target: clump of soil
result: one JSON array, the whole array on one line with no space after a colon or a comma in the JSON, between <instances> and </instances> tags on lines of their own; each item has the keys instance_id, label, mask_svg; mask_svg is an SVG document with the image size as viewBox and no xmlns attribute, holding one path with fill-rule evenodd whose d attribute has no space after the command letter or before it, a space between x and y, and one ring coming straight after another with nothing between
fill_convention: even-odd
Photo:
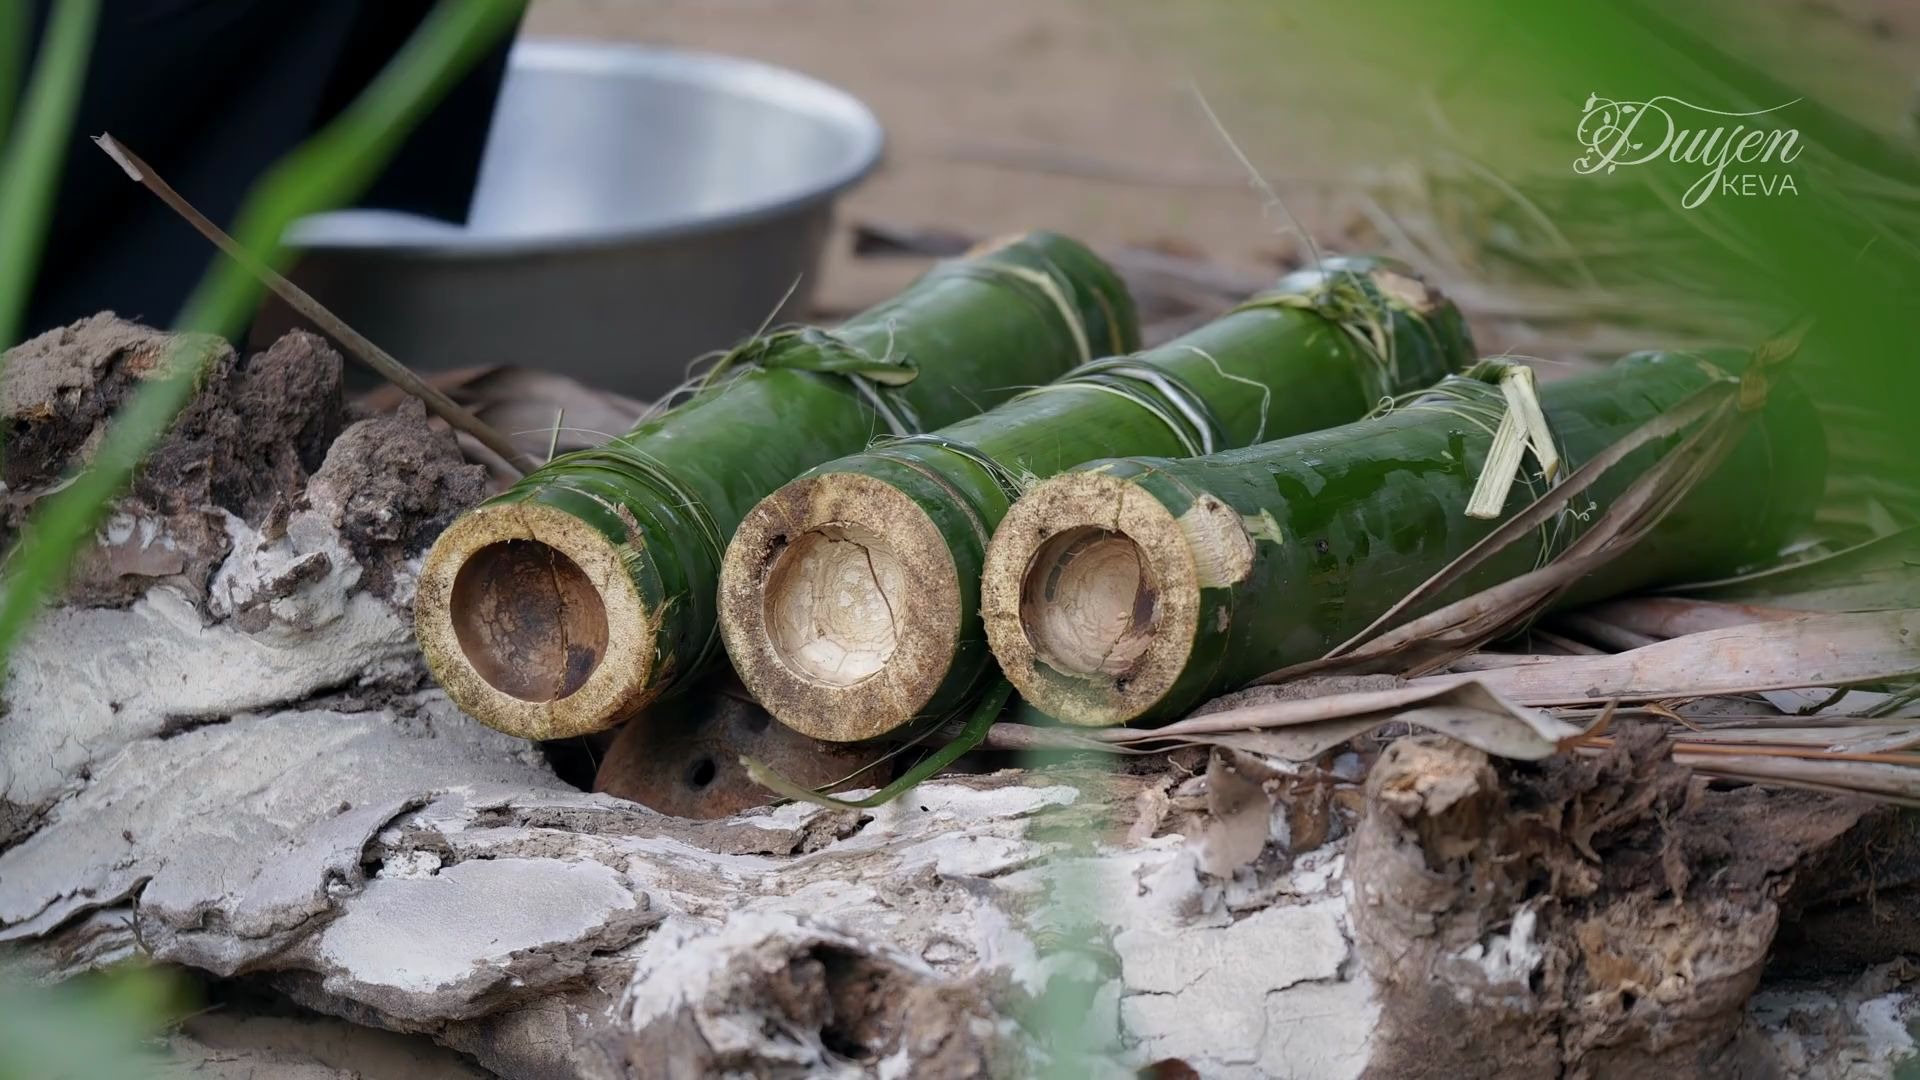
<instances>
[{"instance_id":1,"label":"clump of soil","mask_svg":"<svg viewBox=\"0 0 1920 1080\"><path fill-rule=\"evenodd\" d=\"M1493 762L1483 753L1437 737L1406 738L1390 746L1369 777L1369 803L1351 853L1356 945L1379 989L1383 1020L1368 1076L1768 1076L1778 1071L1769 1046L1749 1028L1745 1008L1767 965L1786 897L1803 907L1827 892L1814 870L1884 844L1894 815L1865 801L1756 787L1717 791L1666 759L1657 729L1623 733L1600 757L1564 756L1536 764Z\"/></svg>"},{"instance_id":2,"label":"clump of soil","mask_svg":"<svg viewBox=\"0 0 1920 1080\"><path fill-rule=\"evenodd\" d=\"M169 581L203 601L210 576L231 547L223 511L258 528L283 515L342 427L341 358L322 339L306 333L289 334L243 367L228 344L214 337L172 335L102 313L29 340L6 354L0 413L8 438L3 475L8 493L0 523L0 541L10 542L38 502L91 460L115 414L146 384L185 364L200 367L200 389L152 452L99 533L98 543L78 555L67 590L67 602L89 606L121 606L140 596L156 579Z\"/></svg>"},{"instance_id":3,"label":"clump of soil","mask_svg":"<svg viewBox=\"0 0 1920 1080\"><path fill-rule=\"evenodd\" d=\"M269 542L284 533L290 515L319 501L337 509L335 525L367 573L367 586L391 597L397 568L425 547L452 518L483 495L484 471L463 461L452 438L431 432L418 404L352 425L342 394L342 359L323 338L296 330L242 363L220 338L166 333L102 313L32 339L7 353L0 389L0 422L5 429L4 499L0 501L0 545L11 543L37 504L90 462L114 417L142 386L184 365L198 367L198 390L109 513L92 546L77 555L64 601L86 607L124 607L160 581L176 586L205 611L210 579L234 546L236 523Z\"/></svg>"},{"instance_id":4,"label":"clump of soil","mask_svg":"<svg viewBox=\"0 0 1920 1080\"><path fill-rule=\"evenodd\" d=\"M409 398L391 413L359 421L342 432L307 485L309 504L337 506L333 523L366 574L366 586L379 595L392 599L403 565L428 547L456 516L482 499L486 489L485 468L465 462L453 437L431 431L423 403Z\"/></svg>"}]
</instances>

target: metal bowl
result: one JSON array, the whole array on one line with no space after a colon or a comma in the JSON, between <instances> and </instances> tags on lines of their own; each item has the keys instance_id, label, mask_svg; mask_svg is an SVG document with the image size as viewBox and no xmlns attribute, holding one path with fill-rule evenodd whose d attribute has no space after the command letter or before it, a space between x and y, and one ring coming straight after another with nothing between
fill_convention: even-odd
<instances>
[{"instance_id":1,"label":"metal bowl","mask_svg":"<svg viewBox=\"0 0 1920 1080\"><path fill-rule=\"evenodd\" d=\"M654 396L680 381L690 358L731 344L785 308L804 310L827 236L833 199L876 166L884 141L878 121L858 99L814 79L756 62L707 54L594 42L531 39L514 46L484 155L468 225L456 226L402 213L351 209L303 218L290 232L300 283L357 330L420 370L502 362L544 368L635 396Z\"/></svg>"}]
</instances>

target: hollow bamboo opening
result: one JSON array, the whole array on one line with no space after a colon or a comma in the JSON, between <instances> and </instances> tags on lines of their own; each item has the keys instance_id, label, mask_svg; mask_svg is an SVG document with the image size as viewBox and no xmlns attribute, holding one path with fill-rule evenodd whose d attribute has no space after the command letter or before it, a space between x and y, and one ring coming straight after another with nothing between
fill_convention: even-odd
<instances>
[{"instance_id":1,"label":"hollow bamboo opening","mask_svg":"<svg viewBox=\"0 0 1920 1080\"><path fill-rule=\"evenodd\" d=\"M869 678L882 669L894 653L901 636L899 617L906 607L908 584L904 565L882 534L856 524L826 525L803 532L775 557L765 585L764 616L773 652L797 676L826 687L849 687Z\"/></svg>"},{"instance_id":2,"label":"hollow bamboo opening","mask_svg":"<svg viewBox=\"0 0 1920 1080\"><path fill-rule=\"evenodd\" d=\"M939 689L950 668L959 637L961 592L948 540L914 498L881 479L859 473L832 473L791 482L748 512L730 545L722 566L719 605L723 639L741 681L779 722L812 738L841 742L871 739L910 723Z\"/></svg>"},{"instance_id":3,"label":"hollow bamboo opening","mask_svg":"<svg viewBox=\"0 0 1920 1080\"><path fill-rule=\"evenodd\" d=\"M472 669L493 688L524 701L543 702L560 699L580 690L607 652L608 632L605 605L584 572L566 555L537 540L509 539L484 546L470 556L455 575L452 594L452 623L458 644Z\"/></svg>"},{"instance_id":4,"label":"hollow bamboo opening","mask_svg":"<svg viewBox=\"0 0 1920 1080\"><path fill-rule=\"evenodd\" d=\"M1092 526L1066 529L1037 548L1021 586L1021 623L1040 661L1070 677L1122 677L1140 658L1151 642L1157 589L1138 545L1124 534Z\"/></svg>"},{"instance_id":5,"label":"hollow bamboo opening","mask_svg":"<svg viewBox=\"0 0 1920 1080\"><path fill-rule=\"evenodd\" d=\"M416 634L429 668L456 705L473 718L502 731L532 740L582 735L609 728L646 705L657 692L650 678L658 645L659 614L649 610L631 573L632 549L568 512L536 503L486 505L461 517L438 539L423 563L416 598Z\"/></svg>"},{"instance_id":6,"label":"hollow bamboo opening","mask_svg":"<svg viewBox=\"0 0 1920 1080\"><path fill-rule=\"evenodd\" d=\"M1067 723L1097 727L1125 723L1152 710L1180 678L1196 633L1203 569L1186 520L1177 518L1150 493L1121 478L1095 472L1073 472L1042 482L1012 506L988 545L981 588L981 615L994 657L1022 697L1044 713Z\"/></svg>"}]
</instances>

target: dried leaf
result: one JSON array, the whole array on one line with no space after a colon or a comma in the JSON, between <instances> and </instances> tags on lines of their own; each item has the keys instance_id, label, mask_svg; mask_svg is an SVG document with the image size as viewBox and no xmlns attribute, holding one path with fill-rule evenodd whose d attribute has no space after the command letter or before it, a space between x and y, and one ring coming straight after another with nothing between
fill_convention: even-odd
<instances>
[{"instance_id":1,"label":"dried leaf","mask_svg":"<svg viewBox=\"0 0 1920 1080\"><path fill-rule=\"evenodd\" d=\"M1586 613L1614 626L1653 638L1662 639L1760 622L1796 617L1807 614L1807 610L1671 596L1644 596L1608 601L1586 609Z\"/></svg>"},{"instance_id":2,"label":"dried leaf","mask_svg":"<svg viewBox=\"0 0 1920 1080\"><path fill-rule=\"evenodd\" d=\"M1463 675L1436 675L1417 680L1413 685L1449 686L1478 683L1515 701L1535 706L1724 695L1811 686L1834 686L1902 679L1920 674L1920 610L1812 616L1687 635L1621 654L1557 658L1538 664L1500 668Z\"/></svg>"},{"instance_id":3,"label":"dried leaf","mask_svg":"<svg viewBox=\"0 0 1920 1080\"><path fill-rule=\"evenodd\" d=\"M1482 676L1460 677L1458 682L1429 686L1415 684L1387 690L1372 690L1244 706L1183 720L1155 729L1102 728L1085 734L1102 742L1124 746L1214 745L1301 762L1386 723L1401 722L1435 731L1499 757L1535 761L1551 755L1564 740L1580 735L1580 729L1514 702L1474 680Z\"/></svg>"},{"instance_id":4,"label":"dried leaf","mask_svg":"<svg viewBox=\"0 0 1920 1080\"><path fill-rule=\"evenodd\" d=\"M1920 807L1920 767L1882 763L1845 760L1703 754L1675 750L1674 762L1714 775L1759 782L1782 783L1839 793L1870 796Z\"/></svg>"},{"instance_id":5,"label":"dried leaf","mask_svg":"<svg viewBox=\"0 0 1920 1080\"><path fill-rule=\"evenodd\" d=\"M1825 725L1802 727L1774 725L1727 727L1691 731L1685 736L1687 743L1787 746L1846 753L1876 753L1902 750L1920 744L1920 723Z\"/></svg>"}]
</instances>

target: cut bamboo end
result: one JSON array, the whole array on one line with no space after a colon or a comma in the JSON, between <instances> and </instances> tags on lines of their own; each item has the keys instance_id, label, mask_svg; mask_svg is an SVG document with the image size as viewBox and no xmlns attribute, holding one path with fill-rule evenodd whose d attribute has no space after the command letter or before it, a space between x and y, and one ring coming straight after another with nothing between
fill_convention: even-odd
<instances>
[{"instance_id":1,"label":"cut bamboo end","mask_svg":"<svg viewBox=\"0 0 1920 1080\"><path fill-rule=\"evenodd\" d=\"M944 535L913 498L873 476L837 472L795 480L761 502L746 517L728 548L721 570L719 608L724 644L745 687L784 725L816 739L839 742L869 739L892 732L914 720L942 685L959 642L962 601L959 578Z\"/></svg>"},{"instance_id":2,"label":"cut bamboo end","mask_svg":"<svg viewBox=\"0 0 1920 1080\"><path fill-rule=\"evenodd\" d=\"M1208 535L1195 535L1194 523L1176 516L1139 486L1095 471L1057 476L1031 489L1009 512L989 543L982 582L981 611L989 643L1005 674L1027 701L1061 722L1087 726L1121 725L1151 710L1179 680L1193 645L1200 607L1200 590L1218 553ZM1231 537L1222 540L1229 558L1237 551Z\"/></svg>"},{"instance_id":3,"label":"cut bamboo end","mask_svg":"<svg viewBox=\"0 0 1920 1080\"><path fill-rule=\"evenodd\" d=\"M622 560L621 548L583 521L559 510L531 502L483 506L457 520L437 541L424 561L416 601L416 633L428 666L454 703L473 718L508 734L539 740L576 736L607 729L647 704L659 621L647 609Z\"/></svg>"}]
</instances>

